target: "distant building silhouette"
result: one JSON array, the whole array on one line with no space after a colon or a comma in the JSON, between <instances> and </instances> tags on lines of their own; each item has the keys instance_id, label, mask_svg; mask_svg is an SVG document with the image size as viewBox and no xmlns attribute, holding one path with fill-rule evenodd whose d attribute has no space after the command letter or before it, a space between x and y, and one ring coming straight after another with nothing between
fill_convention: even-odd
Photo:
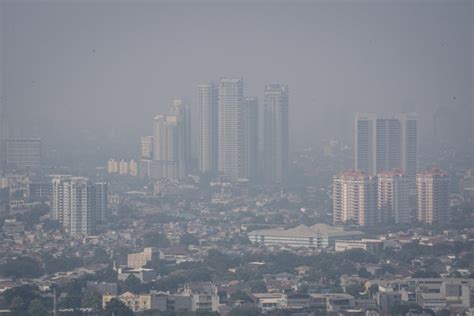
<instances>
[{"instance_id":1,"label":"distant building silhouette","mask_svg":"<svg viewBox=\"0 0 474 316\"><path fill-rule=\"evenodd\" d=\"M245 138L245 118L243 108L243 80L240 78L222 78L219 83L218 94L218 160L219 172L223 175L234 181L248 178L248 161Z\"/></svg>"},{"instance_id":2,"label":"distant building silhouette","mask_svg":"<svg viewBox=\"0 0 474 316\"><path fill-rule=\"evenodd\" d=\"M208 173L215 174L218 170L218 91L216 85L211 82L198 84L199 121L199 146L198 151L199 159L199 171L202 173Z\"/></svg>"},{"instance_id":3,"label":"distant building silhouette","mask_svg":"<svg viewBox=\"0 0 474 316\"><path fill-rule=\"evenodd\" d=\"M373 176L380 172L389 171L396 169L402 170L406 173L413 184L417 173L417 164L418 146L417 141L418 135L416 114L412 113L381 115L373 113L357 113L355 120L355 166L356 170L363 171Z\"/></svg>"},{"instance_id":4,"label":"distant building silhouette","mask_svg":"<svg viewBox=\"0 0 474 316\"><path fill-rule=\"evenodd\" d=\"M288 86L277 84L270 84L265 87L264 96L264 125L263 130L264 136L263 140L264 146L263 151L264 175L266 182L275 183L281 183L286 180L288 172L289 148L289 133Z\"/></svg>"}]
</instances>

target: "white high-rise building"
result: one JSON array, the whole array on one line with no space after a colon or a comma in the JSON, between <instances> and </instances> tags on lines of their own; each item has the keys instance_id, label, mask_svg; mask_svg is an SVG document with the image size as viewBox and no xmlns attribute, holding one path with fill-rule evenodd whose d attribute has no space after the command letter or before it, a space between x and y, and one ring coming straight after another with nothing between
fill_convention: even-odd
<instances>
[{"instance_id":1,"label":"white high-rise building","mask_svg":"<svg viewBox=\"0 0 474 316\"><path fill-rule=\"evenodd\" d=\"M373 113L357 113L355 120L355 166L356 170L364 171L370 175L375 175L381 172L397 169L401 170L406 173L412 183L414 184L417 171L417 116L413 113L408 113L381 115Z\"/></svg>"},{"instance_id":2,"label":"white high-rise building","mask_svg":"<svg viewBox=\"0 0 474 316\"><path fill-rule=\"evenodd\" d=\"M107 165L107 172L110 173L118 173L119 171L119 162L115 159L112 158L108 160Z\"/></svg>"},{"instance_id":3,"label":"white high-rise building","mask_svg":"<svg viewBox=\"0 0 474 316\"><path fill-rule=\"evenodd\" d=\"M87 177L74 177L67 175L59 175L57 176L52 176L52 188L51 207L53 219L58 220L69 234L74 237L83 237L91 235L95 233L96 222L105 221L107 205L107 187L106 183L93 184Z\"/></svg>"},{"instance_id":4,"label":"white high-rise building","mask_svg":"<svg viewBox=\"0 0 474 316\"><path fill-rule=\"evenodd\" d=\"M129 173L129 164L127 160L121 159L119 163L119 174L122 175L128 175Z\"/></svg>"},{"instance_id":5,"label":"white high-rise building","mask_svg":"<svg viewBox=\"0 0 474 316\"><path fill-rule=\"evenodd\" d=\"M409 181L406 174L398 170L382 172L377 175L377 200L379 220L380 222L409 223L409 206L408 202L409 188Z\"/></svg>"},{"instance_id":6,"label":"white high-rise building","mask_svg":"<svg viewBox=\"0 0 474 316\"><path fill-rule=\"evenodd\" d=\"M376 178L369 176L362 172L358 171L346 171L333 177L333 220L334 224L340 224L353 223L360 226L368 226L375 225L378 221L379 217L377 213L377 185Z\"/></svg>"},{"instance_id":7,"label":"white high-rise building","mask_svg":"<svg viewBox=\"0 0 474 316\"><path fill-rule=\"evenodd\" d=\"M255 182L260 174L259 169L259 126L258 122L259 120L258 97L245 97L244 100L244 107L243 105L244 113L245 137L246 144L244 147L247 152L248 168L247 175L248 173L248 179Z\"/></svg>"},{"instance_id":8,"label":"white high-rise building","mask_svg":"<svg viewBox=\"0 0 474 316\"><path fill-rule=\"evenodd\" d=\"M199 158L199 171L202 173L217 173L218 169L218 91L216 85L211 82L198 84L199 121L199 146L198 150Z\"/></svg>"},{"instance_id":9,"label":"white high-rise building","mask_svg":"<svg viewBox=\"0 0 474 316\"><path fill-rule=\"evenodd\" d=\"M131 159L129 163L129 175L134 177L138 176L138 164L135 160Z\"/></svg>"},{"instance_id":10,"label":"white high-rise building","mask_svg":"<svg viewBox=\"0 0 474 316\"><path fill-rule=\"evenodd\" d=\"M277 84L270 84L265 87L264 96L264 127L263 131L264 135L264 146L263 150L264 174L266 182L273 183L282 183L286 180L288 173L289 145L289 132L288 91L288 86Z\"/></svg>"},{"instance_id":11,"label":"white high-rise building","mask_svg":"<svg viewBox=\"0 0 474 316\"><path fill-rule=\"evenodd\" d=\"M153 136L143 136L145 137L141 137L141 153L140 155L141 159L150 159L150 161L153 157L153 148L154 140Z\"/></svg>"},{"instance_id":12,"label":"white high-rise building","mask_svg":"<svg viewBox=\"0 0 474 316\"><path fill-rule=\"evenodd\" d=\"M182 124L180 116L168 115L157 115L154 120L154 159L153 164L157 170L156 175L152 176L156 178L163 178L171 180L179 180L185 177L185 172L184 144L181 124Z\"/></svg>"},{"instance_id":13,"label":"white high-rise building","mask_svg":"<svg viewBox=\"0 0 474 316\"><path fill-rule=\"evenodd\" d=\"M416 178L417 196L418 220L421 222L430 224L437 223L443 223L449 220L449 175L444 171L437 169L432 169L418 174Z\"/></svg>"},{"instance_id":14,"label":"white high-rise building","mask_svg":"<svg viewBox=\"0 0 474 316\"><path fill-rule=\"evenodd\" d=\"M248 161L245 138L245 130L243 104L243 80L240 78L222 78L219 83L218 96L218 158L219 172L230 179L234 181L248 178Z\"/></svg>"}]
</instances>

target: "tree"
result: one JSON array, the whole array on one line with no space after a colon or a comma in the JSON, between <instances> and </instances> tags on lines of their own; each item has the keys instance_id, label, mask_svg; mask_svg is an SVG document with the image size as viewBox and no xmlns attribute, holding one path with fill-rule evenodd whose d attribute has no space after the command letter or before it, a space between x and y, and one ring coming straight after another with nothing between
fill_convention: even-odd
<instances>
[{"instance_id":1,"label":"tree","mask_svg":"<svg viewBox=\"0 0 474 316\"><path fill-rule=\"evenodd\" d=\"M43 271L41 266L38 261L30 257L25 256L21 257L15 259L9 260L7 262L0 266L0 273L6 277L27 278L34 278L39 277L43 275Z\"/></svg>"},{"instance_id":2,"label":"tree","mask_svg":"<svg viewBox=\"0 0 474 316\"><path fill-rule=\"evenodd\" d=\"M149 232L144 235L143 240L143 244L145 247L149 247L166 248L170 246L170 242L165 235L159 233L153 232Z\"/></svg>"},{"instance_id":3,"label":"tree","mask_svg":"<svg viewBox=\"0 0 474 316\"><path fill-rule=\"evenodd\" d=\"M230 311L229 316L258 316L262 315L262 314L258 308L254 307L235 307Z\"/></svg>"},{"instance_id":4,"label":"tree","mask_svg":"<svg viewBox=\"0 0 474 316\"><path fill-rule=\"evenodd\" d=\"M100 293L93 289L87 289L83 295L81 299L81 307L85 308L89 308L100 309L101 307L102 301L102 297Z\"/></svg>"},{"instance_id":5,"label":"tree","mask_svg":"<svg viewBox=\"0 0 474 316\"><path fill-rule=\"evenodd\" d=\"M26 309L26 305L25 302L22 297L16 296L18 297L13 298L9 307L12 311L22 311Z\"/></svg>"},{"instance_id":6,"label":"tree","mask_svg":"<svg viewBox=\"0 0 474 316\"><path fill-rule=\"evenodd\" d=\"M118 316L133 316L133 311L129 308L121 301L119 299L113 298L107 304L105 308L105 312L104 315L111 316L111 315Z\"/></svg>"},{"instance_id":7,"label":"tree","mask_svg":"<svg viewBox=\"0 0 474 316\"><path fill-rule=\"evenodd\" d=\"M44 316L49 315L49 313L47 309L44 306L41 300L39 299L35 299L31 301L29 305L28 312L30 315L31 316Z\"/></svg>"},{"instance_id":8,"label":"tree","mask_svg":"<svg viewBox=\"0 0 474 316\"><path fill-rule=\"evenodd\" d=\"M127 279L122 283L121 284L121 292L125 292L127 291L131 292L135 294L139 294L141 292L142 286L140 279L139 279L132 274L127 277Z\"/></svg>"},{"instance_id":9,"label":"tree","mask_svg":"<svg viewBox=\"0 0 474 316\"><path fill-rule=\"evenodd\" d=\"M185 246L194 245L199 245L199 239L195 236L191 234L187 233L184 233L180 238L179 243L182 245L187 245Z\"/></svg>"}]
</instances>

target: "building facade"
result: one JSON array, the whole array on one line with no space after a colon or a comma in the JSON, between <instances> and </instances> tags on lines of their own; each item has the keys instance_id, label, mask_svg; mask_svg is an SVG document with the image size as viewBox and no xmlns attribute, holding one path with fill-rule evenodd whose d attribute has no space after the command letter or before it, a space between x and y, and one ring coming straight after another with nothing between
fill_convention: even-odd
<instances>
[{"instance_id":1,"label":"building facade","mask_svg":"<svg viewBox=\"0 0 474 316\"><path fill-rule=\"evenodd\" d=\"M185 177L185 172L184 140L181 117L173 115L157 115L154 120L154 163L157 167L158 171L154 178L162 178L172 180L179 180Z\"/></svg>"},{"instance_id":2,"label":"building facade","mask_svg":"<svg viewBox=\"0 0 474 316\"><path fill-rule=\"evenodd\" d=\"M199 147L198 151L199 157L199 171L202 173L217 173L218 169L218 91L216 85L211 82L198 84L199 121Z\"/></svg>"},{"instance_id":3,"label":"building facade","mask_svg":"<svg viewBox=\"0 0 474 316\"><path fill-rule=\"evenodd\" d=\"M7 139L4 144L5 162L7 168L10 169L16 168L21 169L32 169L41 167L42 148L42 144L40 139Z\"/></svg>"},{"instance_id":4,"label":"building facade","mask_svg":"<svg viewBox=\"0 0 474 316\"><path fill-rule=\"evenodd\" d=\"M218 164L220 173L233 181L248 178L248 161L245 138L245 120L243 108L243 80L240 78L222 78L219 83L218 94Z\"/></svg>"},{"instance_id":5,"label":"building facade","mask_svg":"<svg viewBox=\"0 0 474 316\"><path fill-rule=\"evenodd\" d=\"M413 113L408 113L381 115L374 113L357 113L355 120L355 169L366 172L369 175L374 176L379 173L396 169L401 170L407 174L409 178L414 184L417 171L417 160L418 150L417 139L418 135L417 126L417 116Z\"/></svg>"},{"instance_id":6,"label":"building facade","mask_svg":"<svg viewBox=\"0 0 474 316\"><path fill-rule=\"evenodd\" d=\"M245 137L246 145L244 146L247 152L248 170L247 169L248 179L254 182L258 180L259 176L259 120L258 97L245 97L243 103L245 131Z\"/></svg>"},{"instance_id":7,"label":"building facade","mask_svg":"<svg viewBox=\"0 0 474 316\"><path fill-rule=\"evenodd\" d=\"M52 177L51 209L53 219L58 220L72 237L84 237L95 234L96 222L105 221L107 209L107 184L103 182L95 184L85 177L74 177L67 175L57 175Z\"/></svg>"},{"instance_id":8,"label":"building facade","mask_svg":"<svg viewBox=\"0 0 474 316\"><path fill-rule=\"evenodd\" d=\"M441 223L449 220L449 177L447 173L438 169L432 169L417 175L416 181L417 191L417 204L418 220L423 223L431 224L436 223Z\"/></svg>"},{"instance_id":9,"label":"building facade","mask_svg":"<svg viewBox=\"0 0 474 316\"><path fill-rule=\"evenodd\" d=\"M376 224L379 219L377 208L377 185L376 178L367 175L363 172L359 171L346 171L333 177L333 224L341 224L352 223L361 226L368 226Z\"/></svg>"},{"instance_id":10,"label":"building facade","mask_svg":"<svg viewBox=\"0 0 474 316\"><path fill-rule=\"evenodd\" d=\"M394 170L396 171L384 172L377 174L377 205L380 222L408 223L410 218L408 201L409 189L409 180L406 174L400 171Z\"/></svg>"},{"instance_id":11,"label":"building facade","mask_svg":"<svg viewBox=\"0 0 474 316\"><path fill-rule=\"evenodd\" d=\"M266 182L275 183L281 183L285 181L288 172L289 136L289 123L288 100L288 86L277 84L270 84L265 87L264 96L264 124L263 131L264 135L263 139L264 171L264 175Z\"/></svg>"}]
</instances>

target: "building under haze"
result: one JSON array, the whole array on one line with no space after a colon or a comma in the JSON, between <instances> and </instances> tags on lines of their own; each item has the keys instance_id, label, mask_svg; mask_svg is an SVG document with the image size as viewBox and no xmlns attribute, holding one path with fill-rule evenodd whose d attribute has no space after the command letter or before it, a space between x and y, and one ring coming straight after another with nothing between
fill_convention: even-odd
<instances>
[{"instance_id":1,"label":"building under haze","mask_svg":"<svg viewBox=\"0 0 474 316\"><path fill-rule=\"evenodd\" d=\"M94 234L97 222L105 221L107 206L107 184L102 182L94 185L87 177L75 177L67 175L52 176L51 210L53 219L58 220L72 237L82 237Z\"/></svg>"},{"instance_id":2,"label":"building under haze","mask_svg":"<svg viewBox=\"0 0 474 316\"><path fill-rule=\"evenodd\" d=\"M416 115L412 113L381 115L373 113L357 113L355 121L355 168L368 174L374 176L381 172L397 169L404 171L412 182L414 184L417 171L417 161L418 149L417 140L418 136Z\"/></svg>"},{"instance_id":3,"label":"building under haze","mask_svg":"<svg viewBox=\"0 0 474 316\"><path fill-rule=\"evenodd\" d=\"M6 166L9 169L17 168L20 169L25 169L38 168L41 166L42 150L42 144L40 139L29 139L17 138L15 139L8 139L4 141L4 158Z\"/></svg>"},{"instance_id":4,"label":"building under haze","mask_svg":"<svg viewBox=\"0 0 474 316\"><path fill-rule=\"evenodd\" d=\"M243 80L240 78L222 78L219 83L218 92L218 160L219 172L231 180L248 179L248 161L245 137L245 130L243 104Z\"/></svg>"},{"instance_id":5,"label":"building under haze","mask_svg":"<svg viewBox=\"0 0 474 316\"><path fill-rule=\"evenodd\" d=\"M259 169L259 120L258 97L245 97L243 103L244 118L245 132L245 148L247 155L248 169L247 171L249 181L257 181L260 174Z\"/></svg>"},{"instance_id":6,"label":"building under haze","mask_svg":"<svg viewBox=\"0 0 474 316\"><path fill-rule=\"evenodd\" d=\"M355 224L361 226L369 226L378 223L377 206L377 183L376 178L368 175L360 171L345 171L333 177L333 223L338 225L343 224Z\"/></svg>"},{"instance_id":7,"label":"building under haze","mask_svg":"<svg viewBox=\"0 0 474 316\"><path fill-rule=\"evenodd\" d=\"M218 169L218 92L216 85L211 82L198 84L199 121L199 146L198 151L199 159L199 171L202 173L217 173Z\"/></svg>"},{"instance_id":8,"label":"building under haze","mask_svg":"<svg viewBox=\"0 0 474 316\"><path fill-rule=\"evenodd\" d=\"M154 138L153 165L154 171L151 171L151 177L158 179L181 180L185 175L184 137L181 117L176 115L157 115L154 120Z\"/></svg>"},{"instance_id":9,"label":"building under haze","mask_svg":"<svg viewBox=\"0 0 474 316\"><path fill-rule=\"evenodd\" d=\"M189 105L180 98L174 98L170 107L169 111L169 115L179 117L180 119L179 127L180 131L179 130L181 144L180 145L182 148L184 159L184 172L186 176L191 170L192 163L191 142L191 113Z\"/></svg>"},{"instance_id":10,"label":"building under haze","mask_svg":"<svg viewBox=\"0 0 474 316\"><path fill-rule=\"evenodd\" d=\"M409 180L405 173L398 170L382 172L377 175L377 201L379 221L383 222L404 223L408 223L410 218L408 201L409 189Z\"/></svg>"},{"instance_id":11,"label":"building under haze","mask_svg":"<svg viewBox=\"0 0 474 316\"><path fill-rule=\"evenodd\" d=\"M264 175L266 182L275 183L283 183L287 177L288 171L289 147L289 123L288 100L288 86L277 84L270 84L265 87L264 96L264 104L263 151Z\"/></svg>"},{"instance_id":12,"label":"building under haze","mask_svg":"<svg viewBox=\"0 0 474 316\"><path fill-rule=\"evenodd\" d=\"M418 174L416 178L417 194L417 204L418 220L423 223L431 224L436 223L443 223L449 220L449 177L447 173L438 169L432 169Z\"/></svg>"}]
</instances>

